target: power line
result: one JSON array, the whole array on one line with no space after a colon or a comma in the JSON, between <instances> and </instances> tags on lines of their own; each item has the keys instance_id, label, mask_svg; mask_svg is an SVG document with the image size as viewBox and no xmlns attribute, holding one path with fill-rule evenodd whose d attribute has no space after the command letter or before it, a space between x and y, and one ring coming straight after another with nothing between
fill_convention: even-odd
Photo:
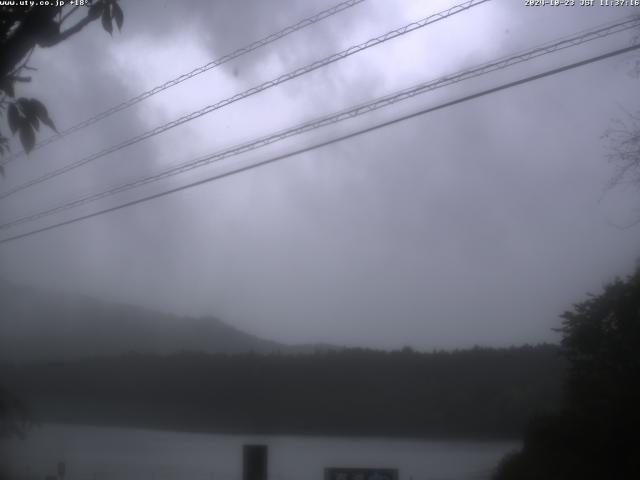
<instances>
[{"instance_id":1,"label":"power line","mask_svg":"<svg viewBox=\"0 0 640 480\"><path fill-rule=\"evenodd\" d=\"M0 194L1 200L20 191L65 173L100 158L146 139L157 135L175 127L200 117L238 101L266 90L340 60L367 49L449 17L491 0L468 0L468 1L386 33L327 57L295 70L245 91L189 114L113 146L43 175L35 179L26 182Z\"/></svg>"},{"instance_id":2,"label":"power line","mask_svg":"<svg viewBox=\"0 0 640 480\"><path fill-rule=\"evenodd\" d=\"M34 230L0 240L1 244L16 240L108 213L146 202L220 179L226 177L298 155L383 128L420 116L456 105L488 95L583 66L639 49L640 43L584 60L510 82L425 109L391 120L325 141L314 144L291 152L266 159L256 163L214 175L204 179L128 202Z\"/></svg>"},{"instance_id":3,"label":"power line","mask_svg":"<svg viewBox=\"0 0 640 480\"><path fill-rule=\"evenodd\" d=\"M54 135L39 142L34 146L33 150L43 147L100 121L118 112L128 108L152 96L198 75L274 42L291 34L312 25L361 3L366 0L348 0L337 4L310 17L304 19L279 31L223 56L142 93L74 125ZM9 156L0 163L4 165L24 154L24 152L19 152Z\"/></svg>"},{"instance_id":4,"label":"power line","mask_svg":"<svg viewBox=\"0 0 640 480\"><path fill-rule=\"evenodd\" d=\"M406 89L293 127L192 160L175 165L158 173L93 194L88 195L34 214L25 216L0 225L1 230L36 220L135 188L231 157L235 156L332 124L360 116L427 92L496 71L552 53L640 26L640 17L634 16L606 24L551 43L546 43L540 46L475 67Z\"/></svg>"}]
</instances>

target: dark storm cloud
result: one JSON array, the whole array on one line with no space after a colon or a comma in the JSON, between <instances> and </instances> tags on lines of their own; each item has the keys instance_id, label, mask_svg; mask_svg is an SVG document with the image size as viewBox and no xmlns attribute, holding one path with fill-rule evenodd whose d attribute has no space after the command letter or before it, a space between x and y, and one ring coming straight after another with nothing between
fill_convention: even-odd
<instances>
[{"instance_id":1,"label":"dark storm cloud","mask_svg":"<svg viewBox=\"0 0 640 480\"><path fill-rule=\"evenodd\" d=\"M259 0L222 0L218 1L194 0L187 2L166 2L140 1L127 3L127 14L131 24L136 26L134 34L157 39L168 38L187 29L193 32L199 44L208 50L212 59L227 54L335 5L338 1L326 0L307 2L284 0L263 1ZM332 18L330 22L322 22L298 34L304 37L293 42L285 41L268 45L252 55L223 66L236 77L251 82L259 78L260 58L272 55L282 56L285 64L293 65L305 63L319 52L333 53L338 42L338 37L346 28L372 14L365 6L355 6L355 13L348 11ZM307 39L311 38L310 30L315 39L314 49L310 49Z\"/></svg>"},{"instance_id":2,"label":"dark storm cloud","mask_svg":"<svg viewBox=\"0 0 640 480\"><path fill-rule=\"evenodd\" d=\"M611 172L600 136L625 104L634 107L638 81L627 76L623 60L613 60L462 105L158 201L2 247L3 268L22 281L33 281L186 314L215 314L241 328L282 341L317 341L393 347L409 344L421 348L551 341L558 314L607 280L630 269L637 254L638 231L613 229L608 222L633 206L636 193L601 195ZM420 32L263 94L123 152L3 206L13 216L55 198L63 198L149 172L170 161L178 161L400 88L600 23L623 13L610 10L527 10L518 2L496 1L442 25ZM44 97L59 123L77 120L283 27L328 6L331 2L290 2L130 2L125 6L126 30L111 41L97 26L81 37L82 43L40 54L42 83L55 82L61 89ZM303 64L443 8L448 4L368 2L361 6L170 91L36 158L14 177L33 175L36 162L58 166L62 155L88 153ZM606 43L539 60L535 64L454 87L329 130L336 134L589 55L629 40L623 36ZM246 156L254 161L329 136L323 132ZM186 180L175 178L156 187L175 186ZM210 168L183 178L197 178L215 170Z\"/></svg>"}]
</instances>

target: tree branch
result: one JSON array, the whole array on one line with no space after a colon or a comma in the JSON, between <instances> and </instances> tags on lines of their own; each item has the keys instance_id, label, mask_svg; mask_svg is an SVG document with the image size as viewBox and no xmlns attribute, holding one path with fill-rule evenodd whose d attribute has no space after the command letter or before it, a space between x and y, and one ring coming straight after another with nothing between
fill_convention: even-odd
<instances>
[{"instance_id":1,"label":"tree branch","mask_svg":"<svg viewBox=\"0 0 640 480\"><path fill-rule=\"evenodd\" d=\"M59 22L60 26L62 26L63 22L76 11L79 7L80 6L76 5L64 15L61 18Z\"/></svg>"},{"instance_id":2,"label":"tree branch","mask_svg":"<svg viewBox=\"0 0 640 480\"><path fill-rule=\"evenodd\" d=\"M46 46L52 46L57 44L71 36L81 31L83 28L94 20L88 16L87 16L73 26L62 32L56 37L54 41Z\"/></svg>"},{"instance_id":3,"label":"tree branch","mask_svg":"<svg viewBox=\"0 0 640 480\"><path fill-rule=\"evenodd\" d=\"M27 54L21 64L14 68L8 75L9 76L14 76L18 74L21 70L26 68L27 66L28 61L29 61L34 50L33 46L30 51Z\"/></svg>"}]
</instances>

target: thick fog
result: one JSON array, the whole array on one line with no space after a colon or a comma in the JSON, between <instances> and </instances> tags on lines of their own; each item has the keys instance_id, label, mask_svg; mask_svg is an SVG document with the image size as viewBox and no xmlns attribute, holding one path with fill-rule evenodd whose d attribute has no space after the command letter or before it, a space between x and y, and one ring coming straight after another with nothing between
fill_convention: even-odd
<instances>
[{"instance_id":1,"label":"thick fog","mask_svg":"<svg viewBox=\"0 0 640 480\"><path fill-rule=\"evenodd\" d=\"M0 267L4 279L189 316L214 315L236 328L282 343L319 342L389 348L409 345L419 349L490 346L557 341L558 315L617 275L630 273L639 254L640 227L619 228L637 218L638 190L607 187L616 170L606 157L610 147L603 135L615 120L638 108L639 79L631 75L634 53L614 58L448 108L368 134L139 205L0 245ZM236 103L0 201L0 217L6 221L158 171L169 164L185 161L377 97L634 13L636 9L591 7L524 7L521 1L494 0ZM334 1L280 0L154 2L123 2L123 29L110 37L97 22L55 48L36 50L31 59L33 82L19 85L19 95L40 98L61 129L330 6ZM451 1L371 0L194 78L6 166L1 191L333 53L453 5ZM4 237L180 185L505 82L628 45L635 32L627 32L417 97L389 108L147 186L2 233Z\"/></svg>"}]
</instances>

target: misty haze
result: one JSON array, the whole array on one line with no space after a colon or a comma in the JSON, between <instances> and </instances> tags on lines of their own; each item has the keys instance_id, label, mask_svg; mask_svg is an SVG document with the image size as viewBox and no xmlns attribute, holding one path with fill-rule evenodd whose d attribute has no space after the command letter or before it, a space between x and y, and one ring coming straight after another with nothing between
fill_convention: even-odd
<instances>
[{"instance_id":1,"label":"misty haze","mask_svg":"<svg viewBox=\"0 0 640 480\"><path fill-rule=\"evenodd\" d=\"M78 0L62 2L0 2L0 480L501 480L640 479L640 77L640 1L529 0L185 0Z\"/></svg>"}]
</instances>

